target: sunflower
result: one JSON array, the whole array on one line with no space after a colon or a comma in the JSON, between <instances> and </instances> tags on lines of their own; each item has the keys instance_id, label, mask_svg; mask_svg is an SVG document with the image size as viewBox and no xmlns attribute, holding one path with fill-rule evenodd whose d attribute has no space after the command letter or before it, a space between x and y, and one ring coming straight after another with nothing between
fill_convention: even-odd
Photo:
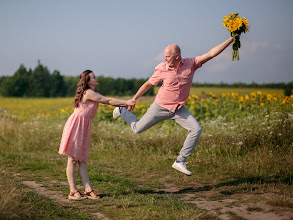
<instances>
[{"instance_id":1,"label":"sunflower","mask_svg":"<svg viewBox=\"0 0 293 220\"><path fill-rule=\"evenodd\" d=\"M229 16L224 16L224 17L223 21L222 19L223 25L224 28L228 26L227 25L229 21L234 14L235 13L230 13Z\"/></svg>"},{"instance_id":2,"label":"sunflower","mask_svg":"<svg viewBox=\"0 0 293 220\"><path fill-rule=\"evenodd\" d=\"M245 29L248 33L250 26L248 24L248 20L245 18L241 18L241 20L245 27Z\"/></svg>"},{"instance_id":3,"label":"sunflower","mask_svg":"<svg viewBox=\"0 0 293 220\"><path fill-rule=\"evenodd\" d=\"M229 31L232 32L234 32L238 30L242 27L242 23L241 18L237 17L233 18L235 19L229 21L227 26Z\"/></svg>"},{"instance_id":4,"label":"sunflower","mask_svg":"<svg viewBox=\"0 0 293 220\"><path fill-rule=\"evenodd\" d=\"M233 48L232 56L232 60L239 60L239 52L238 50L241 46L239 38L240 34L249 31L250 26L248 26L248 22L246 18L240 18L238 14L239 13L230 13L229 16L224 16L224 19L222 20L224 29L225 28L227 28L233 38L232 48Z\"/></svg>"}]
</instances>

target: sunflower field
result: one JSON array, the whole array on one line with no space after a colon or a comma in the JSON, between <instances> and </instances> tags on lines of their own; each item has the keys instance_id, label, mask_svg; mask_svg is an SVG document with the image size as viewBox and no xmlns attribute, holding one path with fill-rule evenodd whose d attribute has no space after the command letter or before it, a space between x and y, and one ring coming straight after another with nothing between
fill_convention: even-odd
<instances>
[{"instance_id":1,"label":"sunflower field","mask_svg":"<svg viewBox=\"0 0 293 220\"><path fill-rule=\"evenodd\" d=\"M189 112L193 114L197 120L214 119L220 117L228 121L232 121L238 118L244 118L250 116L254 116L263 117L271 113L278 112L292 112L293 108L293 95L289 96L283 96L285 95L264 93L259 91L244 95L239 95L238 93L230 92L223 92L220 96L210 92L204 96L194 95L189 96L185 106ZM72 102L73 98L42 98L38 99L20 98L4 98L0 97L0 113L9 115L14 118L25 120L29 119L36 120L67 119L73 111ZM96 120L112 120L112 114L114 107L112 106L100 104L96 118ZM152 102L150 98L145 102L143 97L142 97L140 102L137 103L133 112L139 119L146 111Z\"/></svg>"}]
</instances>

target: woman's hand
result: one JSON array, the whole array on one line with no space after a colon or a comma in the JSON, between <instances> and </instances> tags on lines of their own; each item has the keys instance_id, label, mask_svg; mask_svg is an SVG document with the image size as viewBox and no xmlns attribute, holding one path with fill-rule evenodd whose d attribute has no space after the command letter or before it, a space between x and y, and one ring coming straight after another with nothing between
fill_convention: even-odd
<instances>
[{"instance_id":1,"label":"woman's hand","mask_svg":"<svg viewBox=\"0 0 293 220\"><path fill-rule=\"evenodd\" d=\"M130 111L134 109L136 102L137 101L135 101L131 99L132 100L128 100L127 103L127 111Z\"/></svg>"}]
</instances>

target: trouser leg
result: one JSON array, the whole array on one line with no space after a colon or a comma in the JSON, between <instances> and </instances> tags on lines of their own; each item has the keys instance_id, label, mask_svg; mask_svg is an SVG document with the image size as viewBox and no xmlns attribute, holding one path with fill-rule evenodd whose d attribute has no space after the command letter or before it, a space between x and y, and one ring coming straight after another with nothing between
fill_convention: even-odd
<instances>
[{"instance_id":1,"label":"trouser leg","mask_svg":"<svg viewBox=\"0 0 293 220\"><path fill-rule=\"evenodd\" d=\"M132 130L136 133L140 133L148 129L158 123L171 117L171 113L167 110L166 109L161 107L154 102L148 109L146 113L144 114L140 120L138 120L136 116L125 108L124 107L120 109L121 116L128 124Z\"/></svg>"},{"instance_id":2,"label":"trouser leg","mask_svg":"<svg viewBox=\"0 0 293 220\"><path fill-rule=\"evenodd\" d=\"M188 112L184 106L183 107L176 111L173 118L175 121L177 123L187 130L188 130L188 134L181 150L177 159L178 162L186 162L187 157L192 153L199 138L202 131L201 127L197 121L193 116L192 114Z\"/></svg>"}]
</instances>

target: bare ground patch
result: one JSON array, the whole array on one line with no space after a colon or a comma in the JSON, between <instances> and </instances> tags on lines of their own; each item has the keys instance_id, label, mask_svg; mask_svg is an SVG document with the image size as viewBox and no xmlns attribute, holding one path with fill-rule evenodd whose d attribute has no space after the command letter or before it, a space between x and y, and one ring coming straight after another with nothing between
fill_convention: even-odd
<instances>
[{"instance_id":1,"label":"bare ground patch","mask_svg":"<svg viewBox=\"0 0 293 220\"><path fill-rule=\"evenodd\" d=\"M256 195L252 193L250 194L246 192L245 194L234 195L230 198L220 199L215 198L218 193L222 190L215 187L209 187L201 185L191 188L183 188L172 184L172 181L168 181L169 177L167 176L161 179L161 183L164 185L163 188L155 189L157 191L163 192L175 195L184 201L188 203L194 204L198 208L206 210L210 214L214 215L223 220L237 219L260 220L284 220L293 219L293 211L285 208L280 211L279 209L274 211L274 207L267 204L265 199L259 199L259 194ZM278 195L274 193L262 193L261 196L263 198L268 198L277 197ZM249 202L255 200L258 202Z\"/></svg>"}]
</instances>

